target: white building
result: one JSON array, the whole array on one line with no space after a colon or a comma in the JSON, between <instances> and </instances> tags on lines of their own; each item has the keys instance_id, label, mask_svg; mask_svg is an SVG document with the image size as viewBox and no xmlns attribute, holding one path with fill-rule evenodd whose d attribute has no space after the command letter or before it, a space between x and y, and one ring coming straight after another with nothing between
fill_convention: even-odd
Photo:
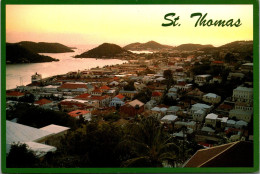
<instances>
[{"instance_id":1,"label":"white building","mask_svg":"<svg viewBox=\"0 0 260 174\"><path fill-rule=\"evenodd\" d=\"M208 103L215 104L220 102L221 100L221 96L216 95L218 94L211 93L209 93L205 95L204 94L202 100Z\"/></svg>"},{"instance_id":2,"label":"white building","mask_svg":"<svg viewBox=\"0 0 260 174\"><path fill-rule=\"evenodd\" d=\"M199 75L195 76L195 83L199 85L200 86L202 86L206 84L210 81L211 77L211 75L206 74L204 75Z\"/></svg>"},{"instance_id":3,"label":"white building","mask_svg":"<svg viewBox=\"0 0 260 174\"><path fill-rule=\"evenodd\" d=\"M233 118L234 117L239 120L242 120L246 122L250 122L252 118L253 112L254 111L250 111L249 109L249 111L237 109L232 109L234 110L230 110L229 114L229 118Z\"/></svg>"},{"instance_id":4,"label":"white building","mask_svg":"<svg viewBox=\"0 0 260 174\"><path fill-rule=\"evenodd\" d=\"M246 102L250 103L253 102L253 88L242 87L241 86L237 87L237 88L233 90L233 95L232 97L233 101L237 101Z\"/></svg>"}]
</instances>

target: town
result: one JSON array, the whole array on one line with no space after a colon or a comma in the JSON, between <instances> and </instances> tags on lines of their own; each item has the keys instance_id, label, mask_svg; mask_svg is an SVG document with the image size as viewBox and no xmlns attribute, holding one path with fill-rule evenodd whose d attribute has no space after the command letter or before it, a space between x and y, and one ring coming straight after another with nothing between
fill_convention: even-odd
<instances>
[{"instance_id":1,"label":"town","mask_svg":"<svg viewBox=\"0 0 260 174\"><path fill-rule=\"evenodd\" d=\"M176 50L172 51L164 50L146 54L122 55L122 60L129 61L120 65L107 66L75 71L60 75L44 78L38 73L32 74L31 83L25 86L18 86L14 89L6 91L7 145L10 151L12 141L24 142L41 157L48 167L132 167L200 167L204 162L193 162L200 149L210 149L210 147L222 147L229 148L241 145L242 141L253 142L253 58L227 49L220 51L203 49L188 51ZM157 135L150 129L161 126L163 132L174 141L179 150L174 150L176 158L166 158L160 163L143 161L135 162L128 160L139 157L132 151L137 151L139 155L142 148L140 144L134 148L125 144L129 149L128 153L122 152L116 147L122 143L126 135L132 135L128 140L139 139L138 134L135 134L139 125L153 133L149 135L152 140L158 136L162 142L163 133ZM32 136L25 140L8 136L13 132L20 134L25 131ZM249 153L254 150L251 143L244 153ZM252 161L247 160L244 165L252 166ZM118 131L127 128L128 134ZM64 162L57 164L55 154L59 160ZM55 153L52 157L48 157L48 152ZM84 166L83 160L89 165ZM248 44L248 42L241 42L240 44ZM83 157L83 152L89 155ZM99 134L93 130L100 130ZM85 143L84 138L89 139Z\"/></svg>"}]
</instances>

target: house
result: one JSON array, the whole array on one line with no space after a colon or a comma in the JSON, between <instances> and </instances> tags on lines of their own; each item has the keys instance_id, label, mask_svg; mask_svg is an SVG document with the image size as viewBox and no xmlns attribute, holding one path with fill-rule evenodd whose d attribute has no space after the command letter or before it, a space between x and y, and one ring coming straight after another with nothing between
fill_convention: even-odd
<instances>
[{"instance_id":1,"label":"house","mask_svg":"<svg viewBox=\"0 0 260 174\"><path fill-rule=\"evenodd\" d=\"M110 87L109 87L105 85L99 88L102 92L106 92L106 91L110 90Z\"/></svg>"},{"instance_id":2,"label":"house","mask_svg":"<svg viewBox=\"0 0 260 174\"><path fill-rule=\"evenodd\" d=\"M222 81L222 77L220 76L214 76L213 79L210 80L211 85L212 84L217 83L221 83Z\"/></svg>"},{"instance_id":3,"label":"house","mask_svg":"<svg viewBox=\"0 0 260 174\"><path fill-rule=\"evenodd\" d=\"M84 93L79 95L75 97L74 98L74 99L87 100L88 100L91 95L87 93Z\"/></svg>"},{"instance_id":4,"label":"house","mask_svg":"<svg viewBox=\"0 0 260 174\"><path fill-rule=\"evenodd\" d=\"M111 99L110 96L106 95L102 96L91 96L89 99L89 101L96 101L98 105L97 104L97 108L104 107L108 106L110 102Z\"/></svg>"},{"instance_id":5,"label":"house","mask_svg":"<svg viewBox=\"0 0 260 174\"><path fill-rule=\"evenodd\" d=\"M151 100L149 101L145 104L145 109L149 110L153 108L154 106L155 108L156 102L155 100Z\"/></svg>"},{"instance_id":6,"label":"house","mask_svg":"<svg viewBox=\"0 0 260 174\"><path fill-rule=\"evenodd\" d=\"M101 89L93 89L95 90L91 91L91 95L96 96L102 96L103 93Z\"/></svg>"},{"instance_id":7,"label":"house","mask_svg":"<svg viewBox=\"0 0 260 174\"><path fill-rule=\"evenodd\" d=\"M181 91L188 91L192 89L192 84L188 84L185 82L180 82L175 85L173 86L176 88Z\"/></svg>"},{"instance_id":8,"label":"house","mask_svg":"<svg viewBox=\"0 0 260 174\"><path fill-rule=\"evenodd\" d=\"M198 121L202 122L204 119L207 113L208 112L204 109L198 109L200 110L196 110L192 115L194 121Z\"/></svg>"},{"instance_id":9,"label":"house","mask_svg":"<svg viewBox=\"0 0 260 174\"><path fill-rule=\"evenodd\" d=\"M253 72L253 63L244 63L246 64L242 64L241 69L241 71L246 73L251 72Z\"/></svg>"},{"instance_id":10,"label":"house","mask_svg":"<svg viewBox=\"0 0 260 174\"><path fill-rule=\"evenodd\" d=\"M253 88L249 88L240 86L238 87L237 88L233 90L232 100L234 101L238 101L252 103L253 101Z\"/></svg>"},{"instance_id":11,"label":"house","mask_svg":"<svg viewBox=\"0 0 260 174\"><path fill-rule=\"evenodd\" d=\"M88 110L92 111L94 108L98 108L99 106L99 105L98 101L94 100L87 100L71 99L64 99L66 100L62 100L59 104L62 112L63 111L68 112L76 110Z\"/></svg>"},{"instance_id":12,"label":"house","mask_svg":"<svg viewBox=\"0 0 260 174\"><path fill-rule=\"evenodd\" d=\"M110 107L114 106L115 107L120 107L124 105L126 103L124 101L125 97L123 95L119 94L115 96L111 101L109 105Z\"/></svg>"},{"instance_id":13,"label":"house","mask_svg":"<svg viewBox=\"0 0 260 174\"><path fill-rule=\"evenodd\" d=\"M61 85L61 86L57 88L59 90L57 91L68 92L76 92L89 93L94 89L92 88L89 89L89 85L85 83L78 82L76 83L68 82Z\"/></svg>"},{"instance_id":14,"label":"house","mask_svg":"<svg viewBox=\"0 0 260 174\"><path fill-rule=\"evenodd\" d=\"M248 123L251 121L253 115L253 111L251 110L247 110L233 109L234 110L230 110L229 114L229 118L234 118L234 117L239 120L242 120Z\"/></svg>"},{"instance_id":15,"label":"house","mask_svg":"<svg viewBox=\"0 0 260 174\"><path fill-rule=\"evenodd\" d=\"M83 117L86 122L86 120L90 121L91 119L91 112L87 110L74 110L76 111L72 111L67 114L70 115L72 117L79 119L81 117Z\"/></svg>"},{"instance_id":16,"label":"house","mask_svg":"<svg viewBox=\"0 0 260 174\"><path fill-rule=\"evenodd\" d=\"M202 99L202 98L204 94L204 93L197 88L193 90L188 92L187 95L187 96L195 98Z\"/></svg>"},{"instance_id":17,"label":"house","mask_svg":"<svg viewBox=\"0 0 260 174\"><path fill-rule=\"evenodd\" d=\"M153 100L157 102L158 103L159 103L162 97L162 93L160 92L155 91L153 92L152 93L151 100Z\"/></svg>"},{"instance_id":18,"label":"house","mask_svg":"<svg viewBox=\"0 0 260 174\"><path fill-rule=\"evenodd\" d=\"M181 109L181 107L177 106L170 106L167 110L167 114L175 114L176 115L178 111L182 110Z\"/></svg>"},{"instance_id":19,"label":"house","mask_svg":"<svg viewBox=\"0 0 260 174\"><path fill-rule=\"evenodd\" d=\"M161 120L162 122L167 123L168 123L168 124L173 122L177 120L178 118L178 116L174 115L165 115Z\"/></svg>"},{"instance_id":20,"label":"house","mask_svg":"<svg viewBox=\"0 0 260 174\"><path fill-rule=\"evenodd\" d=\"M174 128L178 129L184 126L191 129L196 130L196 122L194 121L190 121L186 122L182 121L178 121L174 123Z\"/></svg>"},{"instance_id":21,"label":"house","mask_svg":"<svg viewBox=\"0 0 260 174\"><path fill-rule=\"evenodd\" d=\"M191 106L193 107L190 109L190 113L193 117L194 122L195 121L199 121L202 122L204 119L206 114L211 110L212 106L207 105L205 104L197 103Z\"/></svg>"},{"instance_id":22,"label":"house","mask_svg":"<svg viewBox=\"0 0 260 174\"><path fill-rule=\"evenodd\" d=\"M18 99L25 96L25 93L24 93L17 91L6 91L6 98L8 99L9 98L13 98Z\"/></svg>"},{"instance_id":23,"label":"house","mask_svg":"<svg viewBox=\"0 0 260 174\"><path fill-rule=\"evenodd\" d=\"M202 100L205 102L213 104L216 104L220 102L221 100L221 96L219 96L213 93L209 93L205 95L204 94Z\"/></svg>"},{"instance_id":24,"label":"house","mask_svg":"<svg viewBox=\"0 0 260 174\"><path fill-rule=\"evenodd\" d=\"M227 78L227 80L233 80L240 79L240 80L244 78L245 76L245 74L241 73L236 73L230 72Z\"/></svg>"},{"instance_id":25,"label":"house","mask_svg":"<svg viewBox=\"0 0 260 174\"><path fill-rule=\"evenodd\" d=\"M42 98L44 99L41 99L37 101L34 102L34 104L46 109L51 108L53 105L53 101L46 99Z\"/></svg>"},{"instance_id":26,"label":"house","mask_svg":"<svg viewBox=\"0 0 260 174\"><path fill-rule=\"evenodd\" d=\"M122 106L121 105L120 112L121 113L127 115L129 117L133 117L137 115L138 114L142 113L144 110L144 103L143 103L140 101L136 99L137 100L134 100Z\"/></svg>"},{"instance_id":27,"label":"house","mask_svg":"<svg viewBox=\"0 0 260 174\"><path fill-rule=\"evenodd\" d=\"M216 127L216 126L218 115L214 114L215 113L212 113L208 114L205 118L205 125L210 125L214 127Z\"/></svg>"},{"instance_id":28,"label":"house","mask_svg":"<svg viewBox=\"0 0 260 174\"><path fill-rule=\"evenodd\" d=\"M137 93L137 91L130 91L122 90L118 92L120 93L119 94L127 97L131 99L133 99L134 95L138 94Z\"/></svg>"},{"instance_id":29,"label":"house","mask_svg":"<svg viewBox=\"0 0 260 174\"><path fill-rule=\"evenodd\" d=\"M211 77L211 75L206 74L204 75L196 75L195 78L195 83L199 85L200 86L202 86L206 84L210 81Z\"/></svg>"},{"instance_id":30,"label":"house","mask_svg":"<svg viewBox=\"0 0 260 174\"><path fill-rule=\"evenodd\" d=\"M183 167L253 167L254 163L253 152L253 144L252 142L242 141L236 141L238 142L234 142L217 146L206 149L201 149L196 152L188 161L184 163Z\"/></svg>"}]
</instances>

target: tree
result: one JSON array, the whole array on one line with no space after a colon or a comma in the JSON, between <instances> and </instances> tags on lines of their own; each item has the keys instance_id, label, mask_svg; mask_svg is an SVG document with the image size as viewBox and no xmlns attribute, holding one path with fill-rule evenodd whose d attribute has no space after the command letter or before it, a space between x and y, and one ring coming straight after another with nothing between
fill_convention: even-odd
<instances>
[{"instance_id":1,"label":"tree","mask_svg":"<svg viewBox=\"0 0 260 174\"><path fill-rule=\"evenodd\" d=\"M147 103L150 99L151 101L151 97L152 93L148 88L146 88L144 89L137 94L135 95L133 99L137 99L142 102L145 103Z\"/></svg>"},{"instance_id":2,"label":"tree","mask_svg":"<svg viewBox=\"0 0 260 174\"><path fill-rule=\"evenodd\" d=\"M175 145L174 140L171 136L164 131L163 127L158 119L153 117L149 117L147 118L143 118L140 122L136 122L128 125L125 131L125 136L123 140L120 144L118 148L124 156L121 156L122 161L122 166L127 167L163 167L163 162L167 161L173 165L175 160L179 155L179 147ZM126 153L122 153L123 150Z\"/></svg>"},{"instance_id":3,"label":"tree","mask_svg":"<svg viewBox=\"0 0 260 174\"><path fill-rule=\"evenodd\" d=\"M163 74L163 77L166 78L167 82L166 84L167 86L167 91L168 91L173 83L173 75L171 70L165 70Z\"/></svg>"},{"instance_id":4,"label":"tree","mask_svg":"<svg viewBox=\"0 0 260 174\"><path fill-rule=\"evenodd\" d=\"M124 90L130 91L134 91L135 89L134 85L134 81L129 81L128 83L124 88Z\"/></svg>"},{"instance_id":5,"label":"tree","mask_svg":"<svg viewBox=\"0 0 260 174\"><path fill-rule=\"evenodd\" d=\"M7 168L29 168L38 167L40 161L39 160L33 153L32 151L27 149L27 145L25 144L15 144L13 145L12 145L9 153L7 156L6 160Z\"/></svg>"}]
</instances>

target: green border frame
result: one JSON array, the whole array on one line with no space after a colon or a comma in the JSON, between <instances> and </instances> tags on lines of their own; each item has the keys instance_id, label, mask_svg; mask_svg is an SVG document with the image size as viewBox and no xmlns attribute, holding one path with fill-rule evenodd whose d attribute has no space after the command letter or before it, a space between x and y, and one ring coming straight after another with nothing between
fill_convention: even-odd
<instances>
[{"instance_id":1,"label":"green border frame","mask_svg":"<svg viewBox=\"0 0 260 174\"><path fill-rule=\"evenodd\" d=\"M242 5L244 4L253 5L253 54L254 72L253 74L254 84L253 88L254 92L254 102L253 106L254 112L254 124L253 122L254 130L254 167L235 167L193 168L6 168L6 142L6 131L6 113L5 109L1 109L1 130L2 134L1 139L1 151L2 149L1 158L1 168L3 173L74 173L199 173L197 172L204 173L204 172L211 173L218 173L222 172L231 173L246 173L259 171L259 4L258 0L209 0L197 0L195 3L195 0L124 0L123 1L117 0L48 0L3 0L1 3L1 75L1 107L6 109L6 66L5 62L6 48L6 5L11 4L24 4L61 5L73 5L82 4L89 5L93 4L114 5L118 4L127 5L157 5L171 5L169 4L176 5L222 5L237 4Z\"/></svg>"}]
</instances>

